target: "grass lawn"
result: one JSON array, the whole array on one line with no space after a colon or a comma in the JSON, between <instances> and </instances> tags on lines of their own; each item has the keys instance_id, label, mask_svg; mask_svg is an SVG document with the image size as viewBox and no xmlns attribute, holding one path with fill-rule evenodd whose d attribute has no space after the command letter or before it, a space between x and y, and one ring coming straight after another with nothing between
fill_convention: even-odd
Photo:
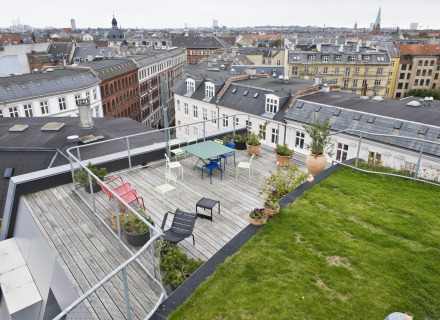
<instances>
[{"instance_id":1,"label":"grass lawn","mask_svg":"<svg viewBox=\"0 0 440 320\"><path fill-rule=\"evenodd\" d=\"M269 221L263 228L234 255L224 262L168 319L383 319L389 314L396 311L411 311L416 319L440 319L440 187L393 177L380 176L343 168L311 189Z\"/></svg>"}]
</instances>

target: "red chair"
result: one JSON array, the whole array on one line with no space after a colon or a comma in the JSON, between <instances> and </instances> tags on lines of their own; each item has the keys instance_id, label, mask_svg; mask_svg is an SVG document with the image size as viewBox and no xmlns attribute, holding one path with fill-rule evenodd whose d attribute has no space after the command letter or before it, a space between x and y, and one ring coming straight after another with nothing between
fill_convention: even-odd
<instances>
[{"instance_id":1,"label":"red chair","mask_svg":"<svg viewBox=\"0 0 440 320\"><path fill-rule=\"evenodd\" d=\"M114 177L116 178L109 179L111 180L105 182L106 187L102 184L98 182L104 192L105 193L109 196L109 200L114 198L114 195L107 189L110 189L120 196L132 190L135 190L131 187L130 183L124 183L123 179L119 176ZM109 184L115 183L119 180L121 184L120 186L114 187L109 186Z\"/></svg>"},{"instance_id":2,"label":"red chair","mask_svg":"<svg viewBox=\"0 0 440 320\"><path fill-rule=\"evenodd\" d=\"M137 200L138 204L140 199L142 202L143 209L145 210L145 207L143 198L138 196L135 189L133 189L120 196L127 204L129 204ZM125 211L125 205L124 207L124 213Z\"/></svg>"}]
</instances>

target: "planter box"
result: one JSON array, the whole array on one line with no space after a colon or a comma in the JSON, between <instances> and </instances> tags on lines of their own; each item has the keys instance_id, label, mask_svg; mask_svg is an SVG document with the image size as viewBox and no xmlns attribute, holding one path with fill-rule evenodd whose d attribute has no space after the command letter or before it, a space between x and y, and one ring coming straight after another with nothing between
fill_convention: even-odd
<instances>
[{"instance_id":1,"label":"planter box","mask_svg":"<svg viewBox=\"0 0 440 320\"><path fill-rule=\"evenodd\" d=\"M238 150L246 150L246 141L234 141L235 145L235 149Z\"/></svg>"},{"instance_id":2,"label":"planter box","mask_svg":"<svg viewBox=\"0 0 440 320\"><path fill-rule=\"evenodd\" d=\"M96 193L101 191L103 189L98 185L94 186L93 187L93 193ZM88 184L85 188L85 190L87 193L91 193L90 187Z\"/></svg>"},{"instance_id":3,"label":"planter box","mask_svg":"<svg viewBox=\"0 0 440 320\"><path fill-rule=\"evenodd\" d=\"M146 232L137 234L133 234L127 231L124 226L123 230L126 237L128 243L133 246L142 246L146 244L150 239L150 230L149 230Z\"/></svg>"}]
</instances>

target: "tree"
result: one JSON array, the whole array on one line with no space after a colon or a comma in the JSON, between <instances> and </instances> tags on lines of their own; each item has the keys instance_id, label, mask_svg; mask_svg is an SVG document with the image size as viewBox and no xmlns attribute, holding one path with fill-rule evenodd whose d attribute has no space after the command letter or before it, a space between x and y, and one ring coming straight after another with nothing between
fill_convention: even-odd
<instances>
[{"instance_id":1,"label":"tree","mask_svg":"<svg viewBox=\"0 0 440 320\"><path fill-rule=\"evenodd\" d=\"M258 47L267 47L262 43L258 43Z\"/></svg>"},{"instance_id":2,"label":"tree","mask_svg":"<svg viewBox=\"0 0 440 320\"><path fill-rule=\"evenodd\" d=\"M269 47L281 47L281 40L274 40L272 41L269 42Z\"/></svg>"},{"instance_id":3,"label":"tree","mask_svg":"<svg viewBox=\"0 0 440 320\"><path fill-rule=\"evenodd\" d=\"M411 96L424 98L425 97L433 97L433 99L438 100L440 100L440 90L436 89L410 89L406 94L406 96Z\"/></svg>"},{"instance_id":4,"label":"tree","mask_svg":"<svg viewBox=\"0 0 440 320\"><path fill-rule=\"evenodd\" d=\"M422 32L418 34L418 38L429 38L429 36L426 32Z\"/></svg>"},{"instance_id":5,"label":"tree","mask_svg":"<svg viewBox=\"0 0 440 320\"><path fill-rule=\"evenodd\" d=\"M410 34L406 32L402 34L404 35L403 36L406 38L410 37Z\"/></svg>"}]
</instances>

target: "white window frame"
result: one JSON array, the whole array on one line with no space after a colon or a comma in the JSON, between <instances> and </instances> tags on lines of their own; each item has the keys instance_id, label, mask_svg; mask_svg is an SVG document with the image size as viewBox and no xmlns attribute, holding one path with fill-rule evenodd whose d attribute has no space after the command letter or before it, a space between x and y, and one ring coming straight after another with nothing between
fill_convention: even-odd
<instances>
[{"instance_id":1,"label":"white window frame","mask_svg":"<svg viewBox=\"0 0 440 320\"><path fill-rule=\"evenodd\" d=\"M227 114L223 114L222 117L223 117L222 119L223 127L228 127L229 123L228 115Z\"/></svg>"},{"instance_id":2,"label":"white window frame","mask_svg":"<svg viewBox=\"0 0 440 320\"><path fill-rule=\"evenodd\" d=\"M323 62L329 62L329 55L324 55L322 59Z\"/></svg>"},{"instance_id":3,"label":"white window frame","mask_svg":"<svg viewBox=\"0 0 440 320\"><path fill-rule=\"evenodd\" d=\"M248 131L251 131L252 129L252 121L246 120L245 119L245 124L248 129Z\"/></svg>"},{"instance_id":4,"label":"white window frame","mask_svg":"<svg viewBox=\"0 0 440 320\"><path fill-rule=\"evenodd\" d=\"M62 98L58 98L58 102L60 111L63 111L67 109L66 100L64 97L60 97Z\"/></svg>"},{"instance_id":5,"label":"white window frame","mask_svg":"<svg viewBox=\"0 0 440 320\"><path fill-rule=\"evenodd\" d=\"M193 105L193 118L197 119L198 117L198 107L197 105Z\"/></svg>"},{"instance_id":6,"label":"white window frame","mask_svg":"<svg viewBox=\"0 0 440 320\"><path fill-rule=\"evenodd\" d=\"M305 143L305 133L301 131L296 131L295 144L295 148L304 149Z\"/></svg>"},{"instance_id":7,"label":"white window frame","mask_svg":"<svg viewBox=\"0 0 440 320\"><path fill-rule=\"evenodd\" d=\"M198 127L197 126L193 126L193 135L197 136L198 134Z\"/></svg>"},{"instance_id":8,"label":"white window frame","mask_svg":"<svg viewBox=\"0 0 440 320\"><path fill-rule=\"evenodd\" d=\"M189 110L188 103L184 103L184 113L185 115L189 115Z\"/></svg>"},{"instance_id":9,"label":"white window frame","mask_svg":"<svg viewBox=\"0 0 440 320\"><path fill-rule=\"evenodd\" d=\"M349 82L349 81L350 80L346 79L345 78L343 86L344 88L348 88Z\"/></svg>"},{"instance_id":10,"label":"white window frame","mask_svg":"<svg viewBox=\"0 0 440 320\"><path fill-rule=\"evenodd\" d=\"M353 82L352 87L355 88L356 88L358 83L358 79L353 79Z\"/></svg>"},{"instance_id":11,"label":"white window frame","mask_svg":"<svg viewBox=\"0 0 440 320\"><path fill-rule=\"evenodd\" d=\"M215 110L210 110L211 118L211 122L212 124L216 124L217 122L217 111Z\"/></svg>"},{"instance_id":12,"label":"white window frame","mask_svg":"<svg viewBox=\"0 0 440 320\"><path fill-rule=\"evenodd\" d=\"M79 99L81 99L81 94L76 94L74 97L76 106L80 105L79 104Z\"/></svg>"},{"instance_id":13,"label":"white window frame","mask_svg":"<svg viewBox=\"0 0 440 320\"><path fill-rule=\"evenodd\" d=\"M339 70L340 68L339 67L335 67L335 71L334 72L335 74L339 74Z\"/></svg>"},{"instance_id":14,"label":"white window frame","mask_svg":"<svg viewBox=\"0 0 440 320\"><path fill-rule=\"evenodd\" d=\"M341 60L341 55L336 55L335 57L335 61L338 62L342 61Z\"/></svg>"},{"instance_id":15,"label":"white window frame","mask_svg":"<svg viewBox=\"0 0 440 320\"><path fill-rule=\"evenodd\" d=\"M345 69L345 76L348 76L346 77L350 76L351 68L347 67Z\"/></svg>"},{"instance_id":16,"label":"white window frame","mask_svg":"<svg viewBox=\"0 0 440 320\"><path fill-rule=\"evenodd\" d=\"M32 104L24 104L23 106L25 117L33 117L33 111Z\"/></svg>"},{"instance_id":17,"label":"white window frame","mask_svg":"<svg viewBox=\"0 0 440 320\"><path fill-rule=\"evenodd\" d=\"M278 129L276 128L272 128L271 131L271 142L274 143L278 143Z\"/></svg>"},{"instance_id":18,"label":"white window frame","mask_svg":"<svg viewBox=\"0 0 440 320\"><path fill-rule=\"evenodd\" d=\"M9 114L11 118L18 117L19 117L18 108L17 106L12 106L14 107L9 107Z\"/></svg>"},{"instance_id":19,"label":"white window frame","mask_svg":"<svg viewBox=\"0 0 440 320\"><path fill-rule=\"evenodd\" d=\"M180 112L180 100L176 99L177 111Z\"/></svg>"},{"instance_id":20,"label":"white window frame","mask_svg":"<svg viewBox=\"0 0 440 320\"><path fill-rule=\"evenodd\" d=\"M356 62L357 58L357 56L353 56L353 55L349 57L349 61L352 62Z\"/></svg>"},{"instance_id":21,"label":"white window frame","mask_svg":"<svg viewBox=\"0 0 440 320\"><path fill-rule=\"evenodd\" d=\"M377 80L377 78L374 83L374 86L380 86L381 84L381 80Z\"/></svg>"},{"instance_id":22,"label":"white window frame","mask_svg":"<svg viewBox=\"0 0 440 320\"><path fill-rule=\"evenodd\" d=\"M269 113L276 113L278 112L279 100L275 96L271 96L267 95L266 98L265 111Z\"/></svg>"},{"instance_id":23,"label":"white window frame","mask_svg":"<svg viewBox=\"0 0 440 320\"><path fill-rule=\"evenodd\" d=\"M328 67L323 67L323 74L327 74L328 72Z\"/></svg>"},{"instance_id":24,"label":"white window frame","mask_svg":"<svg viewBox=\"0 0 440 320\"><path fill-rule=\"evenodd\" d=\"M208 115L207 108L202 108L202 112L203 120L208 120Z\"/></svg>"},{"instance_id":25,"label":"white window frame","mask_svg":"<svg viewBox=\"0 0 440 320\"><path fill-rule=\"evenodd\" d=\"M298 67L294 66L296 67L292 67L292 76L297 76L298 74Z\"/></svg>"},{"instance_id":26,"label":"white window frame","mask_svg":"<svg viewBox=\"0 0 440 320\"><path fill-rule=\"evenodd\" d=\"M90 103L90 92L88 91L86 91L86 100L87 98Z\"/></svg>"},{"instance_id":27,"label":"white window frame","mask_svg":"<svg viewBox=\"0 0 440 320\"><path fill-rule=\"evenodd\" d=\"M377 68L377 70L376 74L378 75L382 75L383 73L383 68Z\"/></svg>"},{"instance_id":28,"label":"white window frame","mask_svg":"<svg viewBox=\"0 0 440 320\"><path fill-rule=\"evenodd\" d=\"M338 143L337 147L336 160L341 162L347 160L349 148L349 145L342 143Z\"/></svg>"},{"instance_id":29,"label":"white window frame","mask_svg":"<svg viewBox=\"0 0 440 320\"><path fill-rule=\"evenodd\" d=\"M93 89L93 98L95 102L97 99L97 89Z\"/></svg>"},{"instance_id":30,"label":"white window frame","mask_svg":"<svg viewBox=\"0 0 440 320\"><path fill-rule=\"evenodd\" d=\"M263 137L262 141L263 140L266 140L266 130L268 129L264 130L263 131L263 126L265 125L259 124L259 133L261 130Z\"/></svg>"},{"instance_id":31,"label":"white window frame","mask_svg":"<svg viewBox=\"0 0 440 320\"><path fill-rule=\"evenodd\" d=\"M195 92L195 81L191 79L187 79L187 91L188 93L192 93Z\"/></svg>"},{"instance_id":32,"label":"white window frame","mask_svg":"<svg viewBox=\"0 0 440 320\"><path fill-rule=\"evenodd\" d=\"M185 135L188 136L189 136L189 134L190 130L188 125L186 126L185 127Z\"/></svg>"},{"instance_id":33,"label":"white window frame","mask_svg":"<svg viewBox=\"0 0 440 320\"><path fill-rule=\"evenodd\" d=\"M205 95L207 98L211 98L214 97L214 85L206 83L205 86Z\"/></svg>"},{"instance_id":34,"label":"white window frame","mask_svg":"<svg viewBox=\"0 0 440 320\"><path fill-rule=\"evenodd\" d=\"M44 101L40 101L40 104L41 114L44 115L49 113L48 105L48 101L46 100L42 100Z\"/></svg>"}]
</instances>

